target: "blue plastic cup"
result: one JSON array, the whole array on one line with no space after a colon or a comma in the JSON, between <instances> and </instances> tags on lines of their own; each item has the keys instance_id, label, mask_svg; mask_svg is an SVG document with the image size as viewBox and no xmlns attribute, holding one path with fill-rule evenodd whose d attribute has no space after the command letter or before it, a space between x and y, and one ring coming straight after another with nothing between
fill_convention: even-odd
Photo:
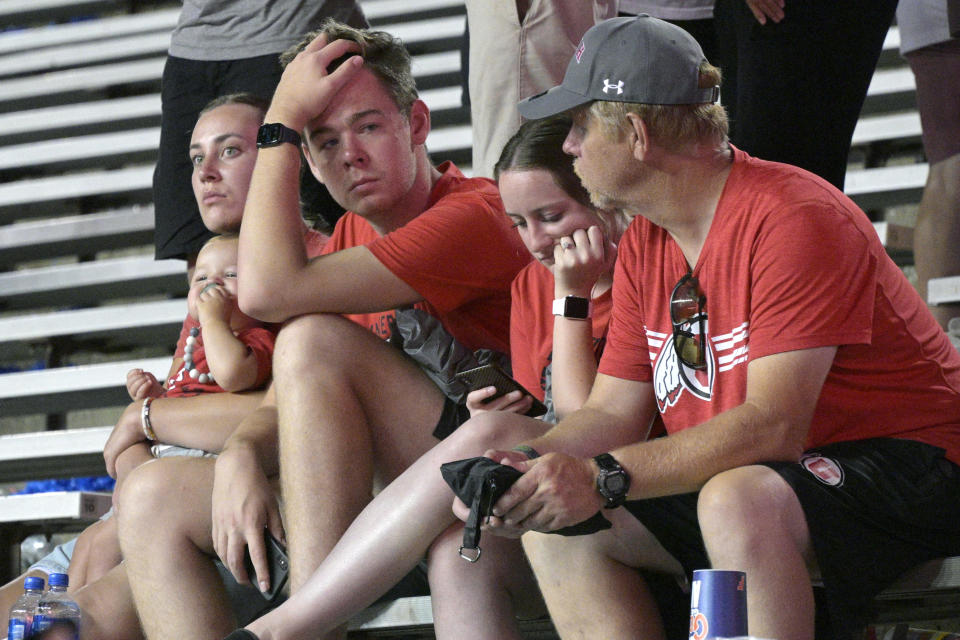
<instances>
[{"instance_id":1,"label":"blue plastic cup","mask_svg":"<svg viewBox=\"0 0 960 640\"><path fill-rule=\"evenodd\" d=\"M694 570L691 588L691 606L689 640L708 640L714 638L731 638L748 635L746 588L746 575L743 571L720 570Z\"/></svg>"}]
</instances>

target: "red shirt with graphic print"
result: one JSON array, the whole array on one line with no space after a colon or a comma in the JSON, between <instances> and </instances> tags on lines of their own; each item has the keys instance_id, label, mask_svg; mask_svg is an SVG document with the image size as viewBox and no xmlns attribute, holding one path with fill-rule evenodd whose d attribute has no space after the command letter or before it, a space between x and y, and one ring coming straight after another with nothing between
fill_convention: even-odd
<instances>
[{"instance_id":1,"label":"red shirt with graphic print","mask_svg":"<svg viewBox=\"0 0 960 640\"><path fill-rule=\"evenodd\" d=\"M734 162L694 273L706 298L707 371L695 371L679 363L673 347L669 300L673 287L689 270L682 252L666 231L638 216L620 242L614 285L614 306L608 340L599 369L605 375L652 383L668 433L699 424L744 402L749 360L781 352L827 346L839 346L823 387L808 436L807 447L873 437L907 438L944 448L950 460L960 464L960 357L899 268L889 259L869 219L845 195L814 175L791 166L763 161L734 149Z\"/></svg>"}]
</instances>

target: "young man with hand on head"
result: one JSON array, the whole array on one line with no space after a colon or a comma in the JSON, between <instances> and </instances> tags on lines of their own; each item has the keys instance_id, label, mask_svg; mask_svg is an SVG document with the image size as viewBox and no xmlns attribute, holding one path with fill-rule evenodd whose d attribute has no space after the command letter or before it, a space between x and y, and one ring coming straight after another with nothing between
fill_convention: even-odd
<instances>
[{"instance_id":1,"label":"young man with hand on head","mask_svg":"<svg viewBox=\"0 0 960 640\"><path fill-rule=\"evenodd\" d=\"M401 42L383 32L357 30L329 21L319 34L312 34L288 64L259 134L260 150L252 180L240 236L240 308L264 321L287 322L279 335L274 363L275 418L248 420L234 433L217 462L213 493L213 534L188 525L168 544L188 550L176 562L153 547L124 547L140 615L150 638L204 638L233 628L211 575L183 570L184 555L198 557L214 547L235 574L248 545L256 567L264 525L277 534L279 513L269 480L280 467L286 537L291 563L291 588L296 590L309 576L377 488L393 478L467 416L465 411L451 403L410 358L386 342L394 309L413 305L435 316L452 336L470 349L487 348L508 351L510 281L531 258L504 213L495 185L487 179L468 179L450 162L434 167L424 147L430 127L429 109L417 97L408 55ZM311 260L302 247L297 193L302 149L312 172L346 210L322 256ZM157 524L148 511L131 504L132 514L120 524L122 541L138 541ZM157 589L177 583L184 585L162 601L154 597Z\"/></svg>"},{"instance_id":2,"label":"young man with hand on head","mask_svg":"<svg viewBox=\"0 0 960 640\"><path fill-rule=\"evenodd\" d=\"M533 119L572 109L574 122L564 146L595 205L622 209L636 217L618 247L611 324L598 375L585 405L546 434L524 443L534 451L489 453L527 471L494 506L490 528L511 536L525 531L547 532L583 521L602 509L614 528L580 538L528 532L522 540L561 637L662 637L661 621L637 567L688 575L697 568L737 569L746 572L750 635L783 640L814 638L813 577L824 582L833 638L851 638L865 622L874 596L903 571L928 559L960 553L960 358L904 276L887 256L866 216L841 191L803 169L755 159L728 144L726 115L717 103L719 75L685 31L648 16L612 19L589 29L560 86L520 103L521 114ZM649 422L659 410L669 435L647 441Z\"/></svg>"}]
</instances>

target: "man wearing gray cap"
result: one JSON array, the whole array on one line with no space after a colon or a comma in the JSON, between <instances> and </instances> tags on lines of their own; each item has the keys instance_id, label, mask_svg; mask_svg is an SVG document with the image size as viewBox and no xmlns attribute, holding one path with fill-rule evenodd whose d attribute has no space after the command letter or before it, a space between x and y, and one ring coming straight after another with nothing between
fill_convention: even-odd
<instances>
[{"instance_id":1,"label":"man wearing gray cap","mask_svg":"<svg viewBox=\"0 0 960 640\"><path fill-rule=\"evenodd\" d=\"M905 570L928 559L960 553L960 472L960 358L899 269L887 256L868 218L834 186L802 169L752 158L728 143L725 110L716 103L720 78L691 36L665 22L642 16L604 21L586 32L560 86L519 103L520 114L531 119L571 110L575 120L564 146L596 204L636 216L618 247L611 325L598 375L587 404L544 435L512 451L490 454L526 472L494 506L491 530L510 536L520 533L557 627L563 637L662 637L662 622L637 567L684 576L703 567L746 571L750 635L783 640L815 637L813 580L823 580L830 628L817 630L817 637L849 638L868 621L874 595ZM568 537L540 534L586 520L600 510L614 527L591 535ZM667 430L666 437L646 437L658 412Z\"/></svg>"}]
</instances>

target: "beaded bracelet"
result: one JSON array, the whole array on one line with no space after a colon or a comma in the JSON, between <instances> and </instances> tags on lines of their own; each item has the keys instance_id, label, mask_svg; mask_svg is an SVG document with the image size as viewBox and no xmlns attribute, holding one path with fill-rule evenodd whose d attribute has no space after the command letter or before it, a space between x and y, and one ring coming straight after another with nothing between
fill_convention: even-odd
<instances>
[{"instance_id":1,"label":"beaded bracelet","mask_svg":"<svg viewBox=\"0 0 960 640\"><path fill-rule=\"evenodd\" d=\"M150 406L154 398L148 396L143 403L141 413L141 424L143 433L148 441L157 441L158 437L152 427L150 419Z\"/></svg>"},{"instance_id":2,"label":"beaded bracelet","mask_svg":"<svg viewBox=\"0 0 960 640\"><path fill-rule=\"evenodd\" d=\"M514 447L513 450L522 453L532 460L541 456L536 450L529 446L521 444Z\"/></svg>"}]
</instances>

